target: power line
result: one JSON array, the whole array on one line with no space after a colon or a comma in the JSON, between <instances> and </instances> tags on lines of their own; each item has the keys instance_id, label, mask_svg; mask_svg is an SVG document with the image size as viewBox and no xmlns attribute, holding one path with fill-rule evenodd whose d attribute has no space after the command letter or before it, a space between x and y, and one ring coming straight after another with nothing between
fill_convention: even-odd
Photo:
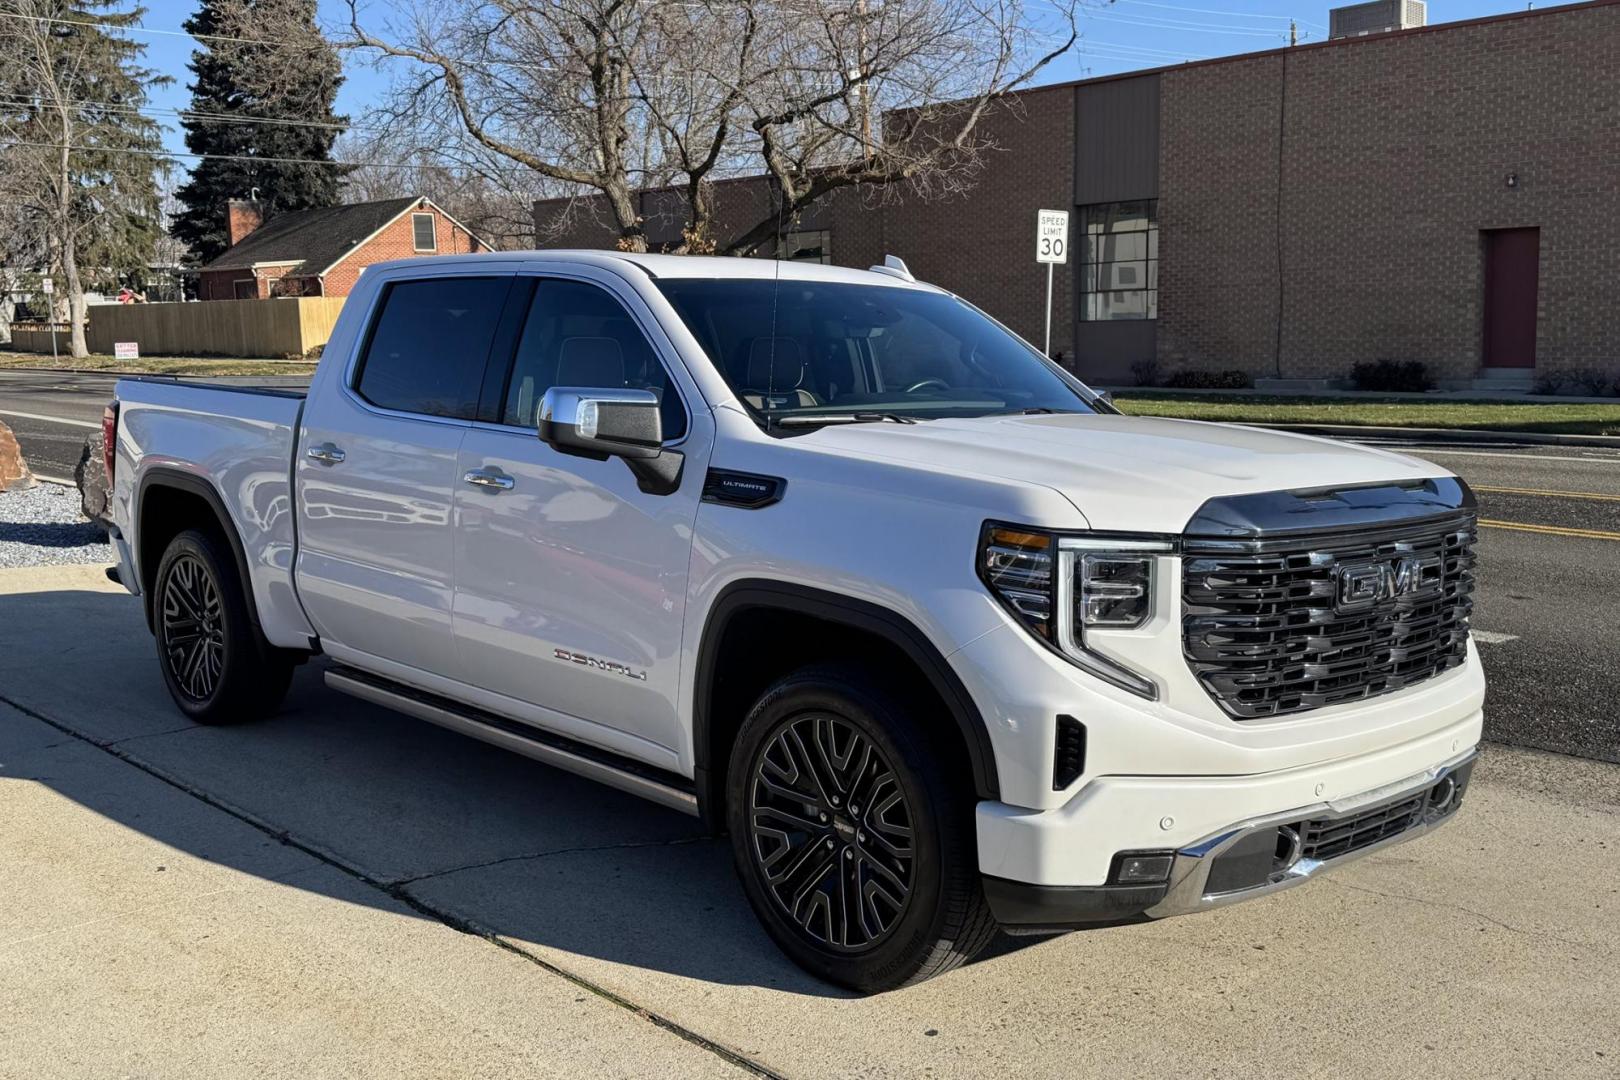
<instances>
[{"instance_id":1,"label":"power line","mask_svg":"<svg viewBox=\"0 0 1620 1080\"><path fill-rule=\"evenodd\" d=\"M1164 19L1156 21L1120 16L1094 14L1087 17L1091 19L1141 26L1161 30L1220 34L1230 36L1240 36L1278 38L1286 35L1286 29L1264 30L1256 28L1229 29L1219 24Z\"/></svg>"},{"instance_id":2,"label":"power line","mask_svg":"<svg viewBox=\"0 0 1620 1080\"><path fill-rule=\"evenodd\" d=\"M96 28L106 30L138 32L155 35L192 38L200 40L212 40L232 43L262 45L290 45L295 43L209 34L193 34L188 32L149 27L139 24L120 24L101 21L30 15L22 13L7 12L0 13L0 17L41 23Z\"/></svg>"},{"instance_id":3,"label":"power line","mask_svg":"<svg viewBox=\"0 0 1620 1080\"><path fill-rule=\"evenodd\" d=\"M21 141L10 141L5 146L113 154L129 154L154 158L183 157L201 160L220 160L262 164L320 165L343 168L420 169L418 164L394 162L353 162L281 157L266 157L250 155L229 155L166 150L152 151L129 147L108 147L89 145L70 145Z\"/></svg>"},{"instance_id":4,"label":"power line","mask_svg":"<svg viewBox=\"0 0 1620 1080\"><path fill-rule=\"evenodd\" d=\"M116 103L69 101L64 103L67 107L88 110L103 110L141 115L156 114L166 117L174 116L182 120L193 119L214 122L314 128L336 130L379 131L383 129L361 125L278 117L259 117L152 105L136 106ZM39 105L36 99L0 99L0 104L17 107Z\"/></svg>"},{"instance_id":5,"label":"power line","mask_svg":"<svg viewBox=\"0 0 1620 1080\"><path fill-rule=\"evenodd\" d=\"M1120 3L1208 15L1216 15L1239 18L1274 20L1285 22L1295 21L1302 25L1325 29L1319 24L1287 15L1235 11L1230 9L1210 9L1158 2L1154 0L1107 0L1109 4Z\"/></svg>"}]
</instances>

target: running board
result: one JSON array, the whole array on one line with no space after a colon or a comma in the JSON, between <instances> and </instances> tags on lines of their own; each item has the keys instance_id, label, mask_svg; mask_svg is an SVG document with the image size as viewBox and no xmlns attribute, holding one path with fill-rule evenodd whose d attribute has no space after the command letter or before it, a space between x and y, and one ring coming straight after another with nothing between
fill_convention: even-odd
<instances>
[{"instance_id":1,"label":"running board","mask_svg":"<svg viewBox=\"0 0 1620 1080\"><path fill-rule=\"evenodd\" d=\"M674 775L578 742L352 668L335 666L324 674L327 687L474 738L696 817L700 812L695 791Z\"/></svg>"}]
</instances>

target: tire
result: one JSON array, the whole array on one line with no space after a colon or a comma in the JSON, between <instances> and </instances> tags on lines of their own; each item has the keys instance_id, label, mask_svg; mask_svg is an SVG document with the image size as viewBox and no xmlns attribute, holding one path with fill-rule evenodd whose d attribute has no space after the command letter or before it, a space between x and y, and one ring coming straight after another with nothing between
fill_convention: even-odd
<instances>
[{"instance_id":1,"label":"tire","mask_svg":"<svg viewBox=\"0 0 1620 1080\"><path fill-rule=\"evenodd\" d=\"M258 719L276 710L287 692L294 664L289 656L265 642L249 616L243 586L226 543L213 533L188 529L172 539L159 564L153 585L154 628L160 667L167 688L179 709L199 724L221 725Z\"/></svg>"},{"instance_id":2,"label":"tire","mask_svg":"<svg viewBox=\"0 0 1620 1080\"><path fill-rule=\"evenodd\" d=\"M736 867L753 910L773 940L798 966L827 981L864 993L892 990L944 973L980 952L997 931L977 874L972 790L961 785L961 771L941 755L908 711L874 676L857 667L812 667L787 676L766 690L744 721L733 749L727 774L727 818ZM856 798L869 798L868 806L851 805Z\"/></svg>"}]
</instances>

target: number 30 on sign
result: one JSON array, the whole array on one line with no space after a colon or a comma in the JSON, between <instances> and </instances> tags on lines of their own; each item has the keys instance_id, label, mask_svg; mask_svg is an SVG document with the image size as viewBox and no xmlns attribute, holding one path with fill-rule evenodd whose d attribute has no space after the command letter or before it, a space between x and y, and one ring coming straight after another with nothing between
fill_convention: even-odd
<instances>
[{"instance_id":1,"label":"number 30 on sign","mask_svg":"<svg viewBox=\"0 0 1620 1080\"><path fill-rule=\"evenodd\" d=\"M1037 263L1067 264L1067 239L1069 216L1068 211L1048 210L1038 210L1037 251Z\"/></svg>"}]
</instances>

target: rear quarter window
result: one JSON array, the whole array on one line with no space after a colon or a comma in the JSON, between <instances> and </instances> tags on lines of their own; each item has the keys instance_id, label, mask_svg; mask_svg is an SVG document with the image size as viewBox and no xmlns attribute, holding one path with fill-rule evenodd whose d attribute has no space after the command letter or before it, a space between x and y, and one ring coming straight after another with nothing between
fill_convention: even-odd
<instances>
[{"instance_id":1,"label":"rear quarter window","mask_svg":"<svg viewBox=\"0 0 1620 1080\"><path fill-rule=\"evenodd\" d=\"M391 410L457 419L473 419L486 363L511 279L507 277L452 277L429 280L395 282L387 287L362 359L356 390L368 403Z\"/></svg>"}]
</instances>

